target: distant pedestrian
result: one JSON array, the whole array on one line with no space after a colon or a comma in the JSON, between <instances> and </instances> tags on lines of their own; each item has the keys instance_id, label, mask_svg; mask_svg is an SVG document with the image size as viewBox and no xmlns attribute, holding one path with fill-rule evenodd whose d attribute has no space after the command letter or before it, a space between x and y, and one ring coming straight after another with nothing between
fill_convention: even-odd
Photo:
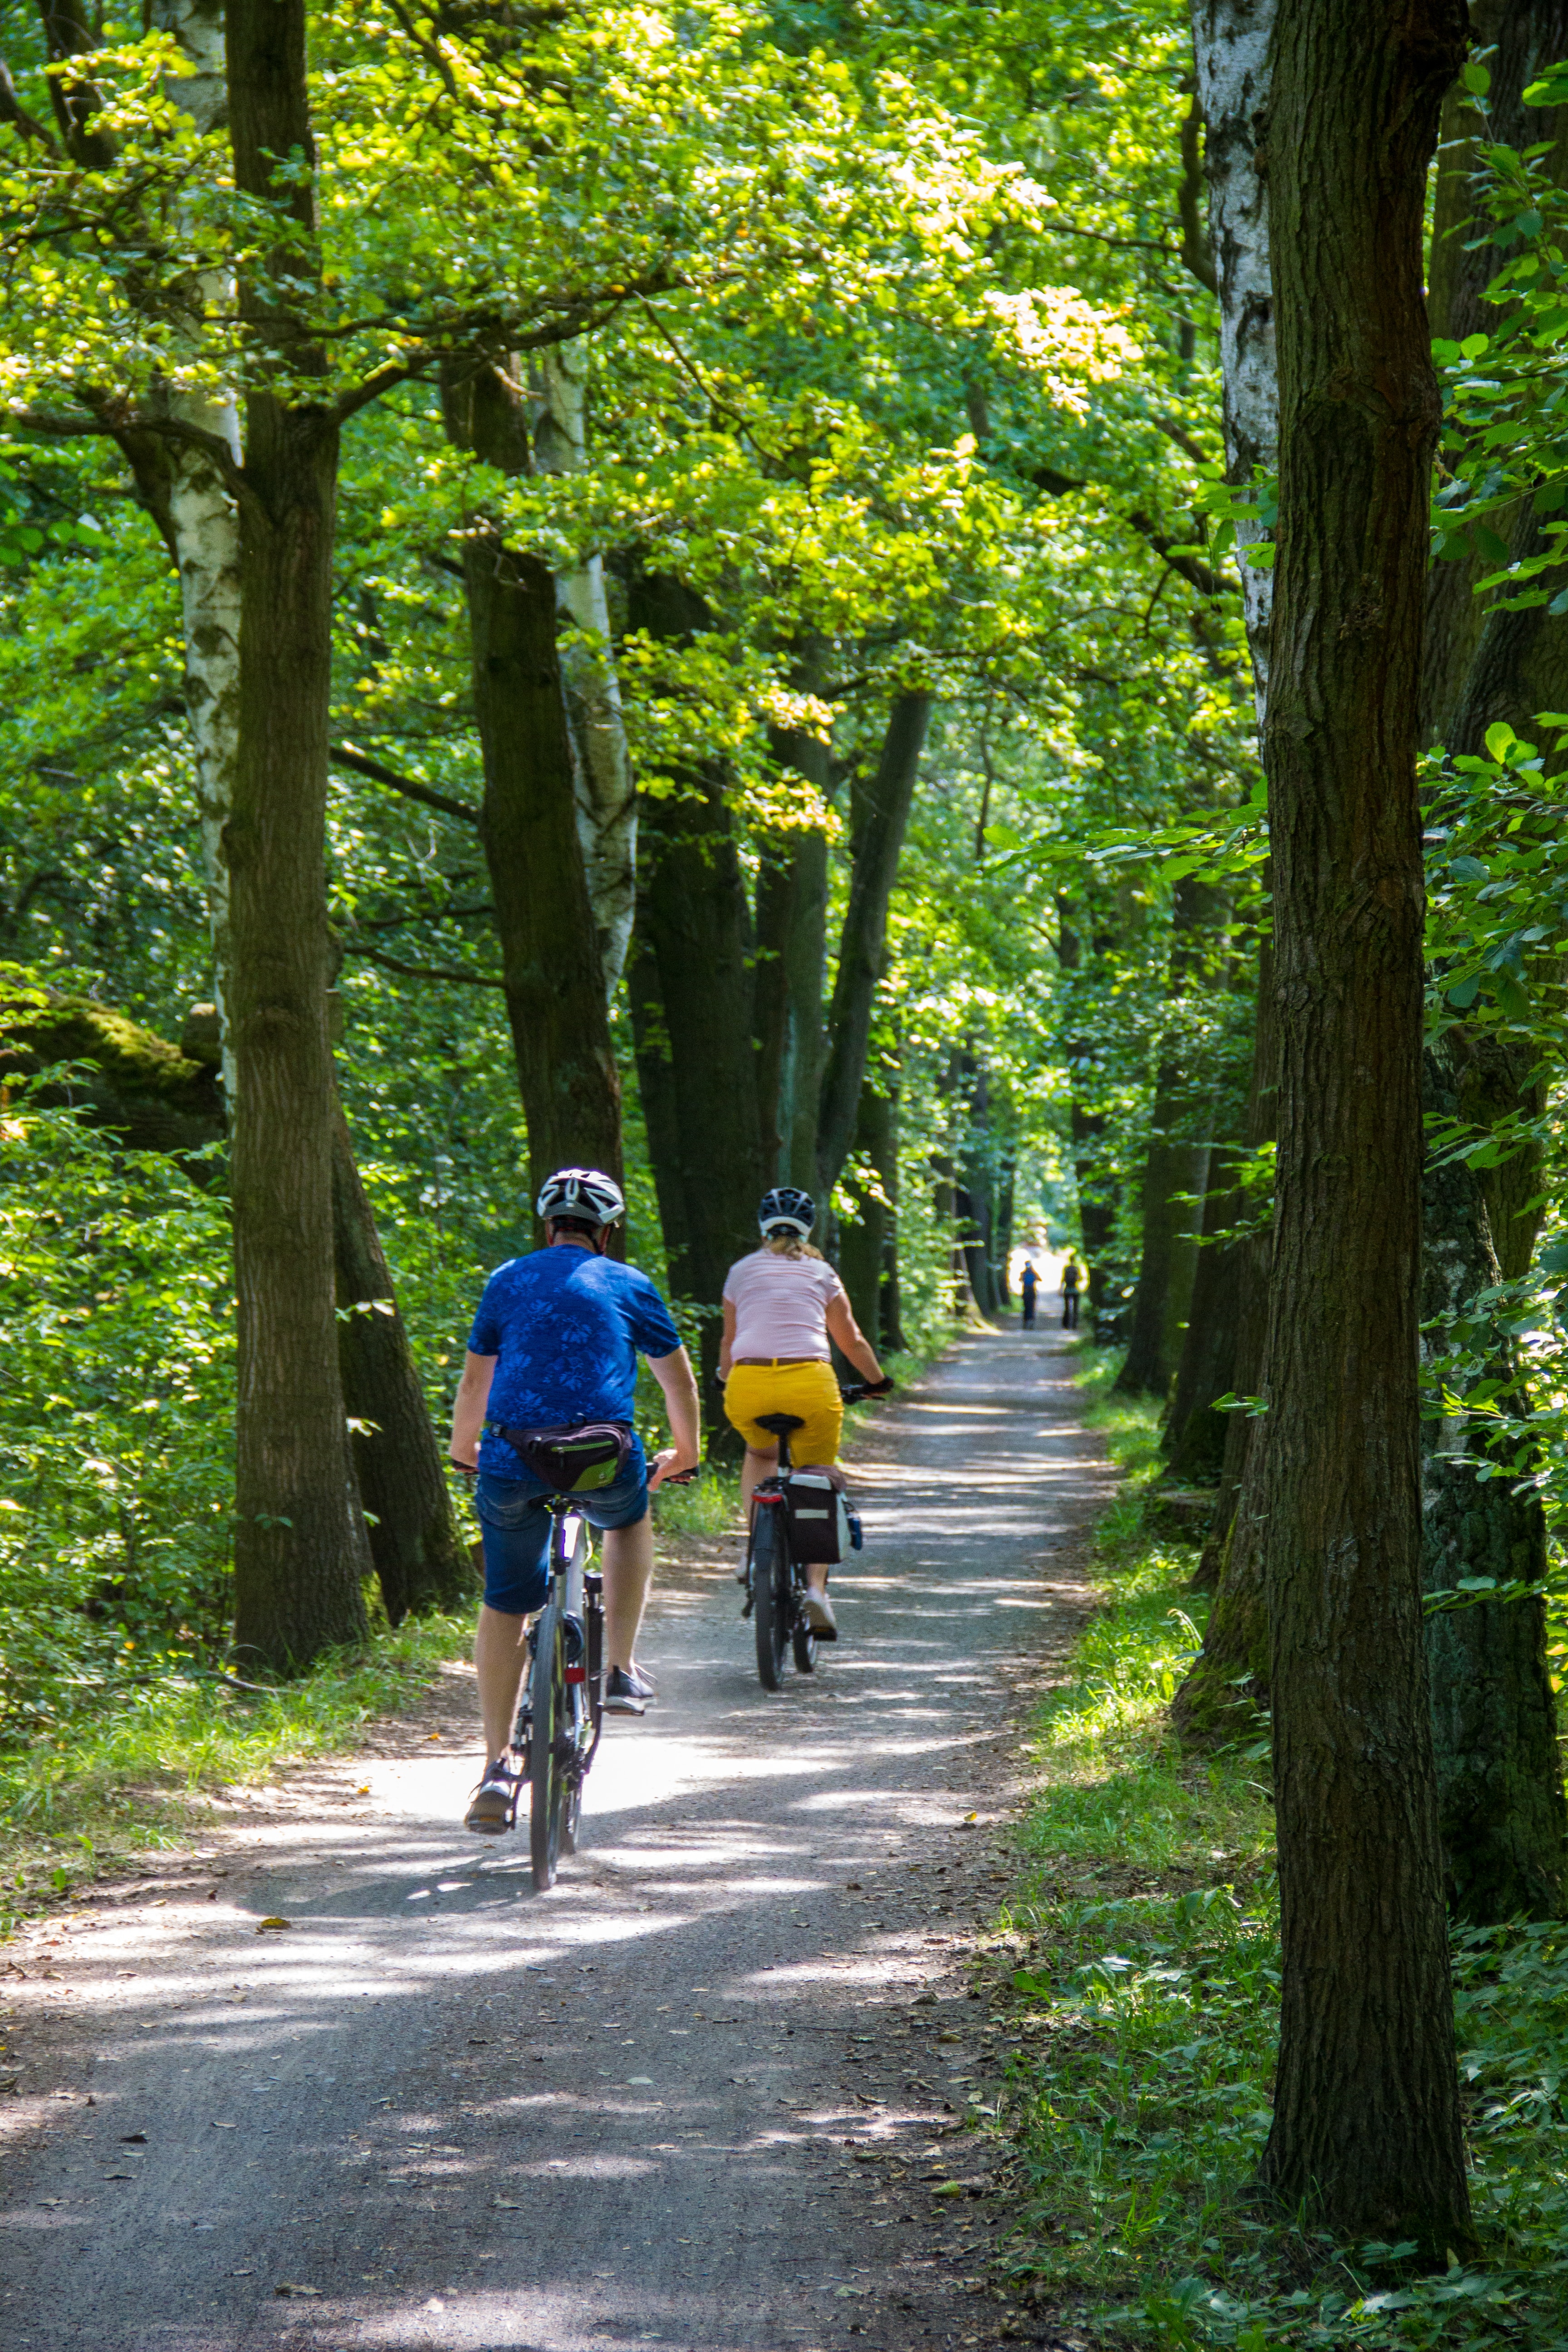
<instances>
[{"instance_id":1,"label":"distant pedestrian","mask_svg":"<svg viewBox=\"0 0 1568 2352\"><path fill-rule=\"evenodd\" d=\"M1026 1329L1034 1328L1036 1318L1036 1305L1039 1276L1031 1261L1026 1260L1019 1277L1022 1298L1022 1328Z\"/></svg>"},{"instance_id":2,"label":"distant pedestrian","mask_svg":"<svg viewBox=\"0 0 1568 2352\"><path fill-rule=\"evenodd\" d=\"M1063 1329L1075 1330L1079 1328L1079 1307L1081 1281L1080 1271L1074 1256L1069 1255L1064 1264L1061 1279L1061 1293L1063 1304L1062 1325Z\"/></svg>"}]
</instances>

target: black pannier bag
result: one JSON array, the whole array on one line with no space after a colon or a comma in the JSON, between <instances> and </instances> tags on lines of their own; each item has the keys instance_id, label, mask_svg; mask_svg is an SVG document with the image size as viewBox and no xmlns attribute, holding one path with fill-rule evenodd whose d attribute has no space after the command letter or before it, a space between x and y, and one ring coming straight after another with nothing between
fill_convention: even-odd
<instances>
[{"instance_id":1,"label":"black pannier bag","mask_svg":"<svg viewBox=\"0 0 1568 2352\"><path fill-rule=\"evenodd\" d=\"M630 1425L613 1421L528 1429L498 1426L500 1434L530 1470L555 1492L561 1495L588 1493L611 1486L619 1477L631 1457L634 1433Z\"/></svg>"},{"instance_id":2,"label":"black pannier bag","mask_svg":"<svg viewBox=\"0 0 1568 2352\"><path fill-rule=\"evenodd\" d=\"M791 1549L795 1558L808 1564L839 1564L850 1550L862 1548L861 1523L847 1503L845 1473L836 1465L806 1465L792 1468L782 1479Z\"/></svg>"}]
</instances>

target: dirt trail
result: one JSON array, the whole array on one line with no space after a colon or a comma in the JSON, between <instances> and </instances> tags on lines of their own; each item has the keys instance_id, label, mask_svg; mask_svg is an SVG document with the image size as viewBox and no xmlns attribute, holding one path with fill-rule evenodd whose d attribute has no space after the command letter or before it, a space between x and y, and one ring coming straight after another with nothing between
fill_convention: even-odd
<instances>
[{"instance_id":1,"label":"dirt trail","mask_svg":"<svg viewBox=\"0 0 1568 2352\"><path fill-rule=\"evenodd\" d=\"M843 1638L776 1699L761 1694L727 1553L665 1575L643 1646L661 1696L642 1723L612 1722L588 1789L582 1852L546 1898L531 1895L521 1840L480 1843L457 1826L478 1759L467 1675L454 1668L436 1740L403 1732L389 1753L291 1777L160 1885L82 1906L10 1948L8 2031L23 2074L0 2112L8 2179L0 2255L0 2340L13 2352L576 2351L654 2343L689 2352L788 2352L845 2345L992 2344L1011 2323L972 2291L987 2209L966 2199L931 2200L931 2174L970 2178L984 2159L957 2125L997 2052L957 1963L1006 1876L984 1828L1006 1815L1012 1760L1005 1727L1082 1622L1082 1532L1111 1484L1096 1444L1078 1425L1068 1359L1050 1334L969 1340L886 1411L856 1451L868 1549L833 1580Z\"/></svg>"}]
</instances>

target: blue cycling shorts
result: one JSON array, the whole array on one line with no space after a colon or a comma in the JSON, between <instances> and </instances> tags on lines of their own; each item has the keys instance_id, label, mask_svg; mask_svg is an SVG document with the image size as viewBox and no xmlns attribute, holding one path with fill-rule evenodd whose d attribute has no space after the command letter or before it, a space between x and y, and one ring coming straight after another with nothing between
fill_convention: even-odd
<instances>
[{"instance_id":1,"label":"blue cycling shorts","mask_svg":"<svg viewBox=\"0 0 1568 2352\"><path fill-rule=\"evenodd\" d=\"M516 1479L481 1471L476 1480L475 1503L481 1528L485 1577L484 1604L500 1613L521 1617L542 1608L549 1593L547 1560L551 1517L546 1500L552 1492L533 1473L521 1467ZM573 1510L600 1529L627 1527L641 1521L648 1510L646 1457L640 1440L634 1439L631 1459L615 1484L573 1498Z\"/></svg>"}]
</instances>

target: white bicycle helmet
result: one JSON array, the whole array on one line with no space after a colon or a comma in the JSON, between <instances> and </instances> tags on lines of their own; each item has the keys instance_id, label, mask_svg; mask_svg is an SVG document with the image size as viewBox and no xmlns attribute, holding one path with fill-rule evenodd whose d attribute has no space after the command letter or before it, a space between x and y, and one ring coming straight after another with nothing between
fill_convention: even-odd
<instances>
[{"instance_id":1,"label":"white bicycle helmet","mask_svg":"<svg viewBox=\"0 0 1568 2352\"><path fill-rule=\"evenodd\" d=\"M535 1204L541 1221L572 1217L602 1227L617 1222L625 1214L625 1198L615 1180L598 1170L570 1166L553 1172L543 1183Z\"/></svg>"},{"instance_id":2,"label":"white bicycle helmet","mask_svg":"<svg viewBox=\"0 0 1568 2352\"><path fill-rule=\"evenodd\" d=\"M760 1204L758 1217L760 1230L766 1237L781 1228L792 1231L804 1240L809 1236L816 1219L816 1205L811 1196L800 1188L785 1186L773 1189L765 1193Z\"/></svg>"}]
</instances>

